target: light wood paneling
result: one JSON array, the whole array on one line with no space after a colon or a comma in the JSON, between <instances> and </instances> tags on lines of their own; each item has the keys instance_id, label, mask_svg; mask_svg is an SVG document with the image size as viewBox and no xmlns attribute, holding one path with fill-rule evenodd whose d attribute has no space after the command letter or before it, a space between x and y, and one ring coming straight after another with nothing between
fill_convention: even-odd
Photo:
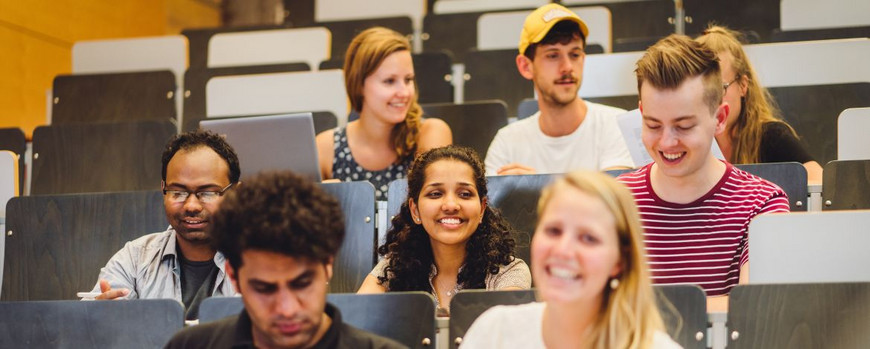
<instances>
[{"instance_id":1,"label":"light wood paneling","mask_svg":"<svg viewBox=\"0 0 870 349\"><path fill-rule=\"evenodd\" d=\"M0 90L0 127L21 127L29 136L35 127L46 123L46 91L51 88L53 79L56 74L69 73L71 68L71 47L45 38L0 25L0 52L4 52L0 57Z\"/></svg>"},{"instance_id":2,"label":"light wood paneling","mask_svg":"<svg viewBox=\"0 0 870 349\"><path fill-rule=\"evenodd\" d=\"M47 124L46 91L51 88L54 75L69 74L71 70L71 49L74 42L84 40L166 35L179 33L181 28L219 26L221 21L220 0L130 0L111 2L100 0L0 0L0 77L0 127L21 127L29 137L36 126Z\"/></svg>"}]
</instances>

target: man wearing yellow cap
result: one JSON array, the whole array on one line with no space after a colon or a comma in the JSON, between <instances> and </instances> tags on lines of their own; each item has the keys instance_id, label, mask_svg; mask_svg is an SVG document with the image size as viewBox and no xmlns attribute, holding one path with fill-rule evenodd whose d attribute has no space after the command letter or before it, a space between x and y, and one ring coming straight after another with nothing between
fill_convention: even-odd
<instances>
[{"instance_id":1,"label":"man wearing yellow cap","mask_svg":"<svg viewBox=\"0 0 870 349\"><path fill-rule=\"evenodd\" d=\"M540 111L527 118L513 123L499 130L488 150L485 162L488 175L547 173L563 173L578 169L603 170L635 167L633 163L615 117L626 110L585 101L576 95L581 86L585 55L584 50L588 29L585 23L574 13L559 4L548 4L537 9L526 18L519 41L519 53L516 58L517 68L522 76L533 81Z\"/></svg>"}]
</instances>

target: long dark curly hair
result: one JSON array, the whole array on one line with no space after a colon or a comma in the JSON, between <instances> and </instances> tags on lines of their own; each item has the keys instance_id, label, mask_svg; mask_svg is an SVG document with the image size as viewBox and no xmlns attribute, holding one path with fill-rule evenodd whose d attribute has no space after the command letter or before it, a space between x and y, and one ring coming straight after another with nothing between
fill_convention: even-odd
<instances>
[{"instance_id":1,"label":"long dark curly hair","mask_svg":"<svg viewBox=\"0 0 870 349\"><path fill-rule=\"evenodd\" d=\"M429 236L422 225L414 224L407 199L401 208L399 214L392 219L392 226L387 234L385 244L378 248L378 253L388 259L389 263L385 269L383 275L378 276L379 282L390 291L418 291L433 292L428 279L434 259ZM497 209L487 205L481 222L466 244L466 258L457 277L457 285L464 289L484 289L487 274L497 274L501 266L507 265L514 260L513 256L515 241L511 236L511 226ZM453 160L468 164L473 171L474 179L481 203L485 203L487 195L487 184L484 167L476 152L468 147L450 145L444 147L432 149L418 156L413 163L407 177L408 185L408 199L418 201L425 179L425 171L428 166L440 160Z\"/></svg>"}]
</instances>

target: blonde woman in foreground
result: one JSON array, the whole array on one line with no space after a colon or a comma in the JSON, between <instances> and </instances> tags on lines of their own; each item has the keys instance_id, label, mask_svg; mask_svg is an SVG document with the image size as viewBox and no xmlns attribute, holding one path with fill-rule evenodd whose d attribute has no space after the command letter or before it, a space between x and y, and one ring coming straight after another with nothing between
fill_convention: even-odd
<instances>
[{"instance_id":1,"label":"blonde woman in foreground","mask_svg":"<svg viewBox=\"0 0 870 349\"><path fill-rule=\"evenodd\" d=\"M478 318L463 339L462 348L680 348L665 332L656 304L643 251L642 231L633 197L623 186L605 174L594 172L574 172L545 188L538 204L538 222L531 246L531 270L539 301L523 305L493 307Z\"/></svg>"}]
</instances>

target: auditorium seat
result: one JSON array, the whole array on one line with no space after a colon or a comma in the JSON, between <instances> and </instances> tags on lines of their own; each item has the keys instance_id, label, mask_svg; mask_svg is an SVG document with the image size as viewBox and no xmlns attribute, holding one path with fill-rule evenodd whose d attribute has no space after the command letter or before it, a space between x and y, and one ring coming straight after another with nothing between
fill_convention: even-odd
<instances>
[{"instance_id":1,"label":"auditorium seat","mask_svg":"<svg viewBox=\"0 0 870 349\"><path fill-rule=\"evenodd\" d=\"M379 19L393 17L406 17L411 19L412 27L419 31L421 19L425 12L425 3L421 1L393 0L371 0L362 2L354 0L315 0L314 13L315 21L320 23L327 22ZM399 31L403 33L410 33L405 31ZM379 24L383 26L387 25Z\"/></svg>"},{"instance_id":2,"label":"auditorium seat","mask_svg":"<svg viewBox=\"0 0 870 349\"><path fill-rule=\"evenodd\" d=\"M181 114L182 99L180 98L184 72L188 64L187 53L188 55L187 39L180 35L165 35L163 36L79 41L74 43L72 49L72 74L112 73L163 70L170 70L174 74L177 88L174 95L176 106L176 116Z\"/></svg>"},{"instance_id":3,"label":"auditorium seat","mask_svg":"<svg viewBox=\"0 0 870 349\"><path fill-rule=\"evenodd\" d=\"M768 88L780 108L784 119L792 126L799 136L813 159L822 164L837 159L837 118L842 111L848 108L870 106L870 79L866 82L800 86L785 86Z\"/></svg>"},{"instance_id":4,"label":"auditorium seat","mask_svg":"<svg viewBox=\"0 0 870 349\"><path fill-rule=\"evenodd\" d=\"M688 349L692 348L701 349L707 348L707 334L708 322L706 293L697 285L654 285L653 288L656 293L659 311L668 334L679 344L684 348Z\"/></svg>"},{"instance_id":5,"label":"auditorium seat","mask_svg":"<svg viewBox=\"0 0 870 349\"><path fill-rule=\"evenodd\" d=\"M524 98L519 104L517 110L517 119L523 119L528 117L538 112L539 108L537 103L537 99L533 98Z\"/></svg>"},{"instance_id":6,"label":"auditorium seat","mask_svg":"<svg viewBox=\"0 0 870 349\"><path fill-rule=\"evenodd\" d=\"M822 209L826 211L829 210L843 210L870 209L870 160L836 160L825 164L823 174Z\"/></svg>"},{"instance_id":7,"label":"auditorium seat","mask_svg":"<svg viewBox=\"0 0 870 349\"><path fill-rule=\"evenodd\" d=\"M357 291L365 278L373 268L375 264L376 235L375 224L375 194L373 184L363 181L352 182L324 183L321 186L324 190L338 199L344 214L345 226L345 239L335 260L334 275L329 285L329 293L352 293Z\"/></svg>"},{"instance_id":8,"label":"auditorium seat","mask_svg":"<svg viewBox=\"0 0 870 349\"><path fill-rule=\"evenodd\" d=\"M21 195L20 193L18 177L19 172L18 165L18 160L16 156L13 152L6 150L0 150L0 232L6 232L5 226L6 206L8 201L14 197ZM5 240L6 234L0 235L0 286L2 286L3 266L5 247Z\"/></svg>"},{"instance_id":9,"label":"auditorium seat","mask_svg":"<svg viewBox=\"0 0 870 349\"><path fill-rule=\"evenodd\" d=\"M414 54L412 58L414 63L416 80L419 93L418 103L449 103L454 101L454 88L452 82L453 77L452 62L453 60L449 52L444 51L440 52L426 52Z\"/></svg>"},{"instance_id":10,"label":"auditorium seat","mask_svg":"<svg viewBox=\"0 0 870 349\"><path fill-rule=\"evenodd\" d=\"M175 333L184 327L183 307L178 301L167 299L87 302L73 301L0 302L0 347L11 348L159 348L165 345Z\"/></svg>"},{"instance_id":11,"label":"auditorium seat","mask_svg":"<svg viewBox=\"0 0 870 349\"><path fill-rule=\"evenodd\" d=\"M18 163L19 193L23 194L27 192L25 185L25 154L27 146L26 139L23 131L19 128L15 127L9 128L0 128L0 150L8 150L12 152L16 155Z\"/></svg>"},{"instance_id":12,"label":"auditorium seat","mask_svg":"<svg viewBox=\"0 0 870 349\"><path fill-rule=\"evenodd\" d=\"M185 37L180 35L165 35L163 36L79 41L74 43L72 49L72 74L112 73L140 71L169 70L178 78L177 82L180 86L180 79L187 65L187 41Z\"/></svg>"},{"instance_id":13,"label":"auditorium seat","mask_svg":"<svg viewBox=\"0 0 870 349\"><path fill-rule=\"evenodd\" d=\"M56 125L87 122L133 121L140 120L176 121L176 113L175 94L177 89L175 75L167 69L158 71L64 75L55 76L53 83L53 104L51 110L51 124Z\"/></svg>"},{"instance_id":14,"label":"auditorium seat","mask_svg":"<svg viewBox=\"0 0 870 349\"><path fill-rule=\"evenodd\" d=\"M477 28L476 23L482 12L473 12L471 13L456 13L444 14L430 13L425 15L421 34L422 48L423 52L450 52L451 57L454 59L453 63L464 63L466 59L466 53L477 46ZM519 40L519 34L517 34L517 40Z\"/></svg>"},{"instance_id":15,"label":"auditorium seat","mask_svg":"<svg viewBox=\"0 0 870 349\"><path fill-rule=\"evenodd\" d=\"M870 26L870 3L865 1L843 0L832 0L821 2L810 0L782 0L776 2L779 6L781 17L781 24L779 28L786 31L837 28L862 27Z\"/></svg>"},{"instance_id":16,"label":"auditorium seat","mask_svg":"<svg viewBox=\"0 0 870 349\"><path fill-rule=\"evenodd\" d=\"M582 0L563 0L562 4L566 6L594 5L607 7L611 13L612 23L616 23L612 28L613 52L625 52L645 49L646 43L652 43L674 32L674 27L668 20L675 15L674 2L669 0L640 0L593 2Z\"/></svg>"},{"instance_id":17,"label":"auditorium seat","mask_svg":"<svg viewBox=\"0 0 870 349\"><path fill-rule=\"evenodd\" d=\"M478 290L461 290L451 299L450 306L451 313L449 325L449 348L460 348L462 339L476 319L487 310L492 307L499 305L517 305L530 303L536 301L535 290L494 291ZM535 328L534 324L530 324L530 328Z\"/></svg>"},{"instance_id":18,"label":"auditorium seat","mask_svg":"<svg viewBox=\"0 0 870 349\"><path fill-rule=\"evenodd\" d=\"M166 143L176 132L176 126L168 121L146 121L107 123L82 123L63 125L37 127L33 134L33 148L31 195L51 194L146 190L160 188L161 179L160 158Z\"/></svg>"},{"instance_id":19,"label":"auditorium seat","mask_svg":"<svg viewBox=\"0 0 870 349\"><path fill-rule=\"evenodd\" d=\"M221 33L229 33L253 31L271 30L289 28L289 25L259 25L255 26L233 27L199 28L190 28L184 29L180 32L189 41L189 70L207 68L209 45L210 39L215 35Z\"/></svg>"},{"instance_id":20,"label":"auditorium seat","mask_svg":"<svg viewBox=\"0 0 870 349\"><path fill-rule=\"evenodd\" d=\"M366 331L395 340L411 348L436 348L435 337L436 333L435 318L435 300L431 295L423 292L391 292L380 294L368 294L334 293L327 294L327 301L336 306L342 312L342 319L345 323ZM204 300L200 307L200 323L208 322L239 314L244 307L241 297L211 297Z\"/></svg>"},{"instance_id":21,"label":"auditorium seat","mask_svg":"<svg viewBox=\"0 0 870 349\"><path fill-rule=\"evenodd\" d=\"M206 87L207 83L212 77L223 76L248 75L270 73L305 71L311 70L307 63L289 63L285 64L248 66L216 68L192 68L186 71L184 77L184 89L183 124L181 128L182 132L186 132L194 130L198 127L200 121L206 118Z\"/></svg>"},{"instance_id":22,"label":"auditorium seat","mask_svg":"<svg viewBox=\"0 0 870 349\"><path fill-rule=\"evenodd\" d=\"M534 89L533 82L524 78L517 69L516 64L517 49L506 49L504 50L490 50L482 51L472 50L466 54L465 65L464 101L468 102L473 101L499 99L507 103L507 110L513 113L524 98L530 98L534 96Z\"/></svg>"},{"instance_id":23,"label":"auditorium seat","mask_svg":"<svg viewBox=\"0 0 870 349\"><path fill-rule=\"evenodd\" d=\"M866 26L835 28L795 30L790 30L774 29L771 35L771 42L787 42L800 41L823 40L855 38L865 38L870 37L870 25Z\"/></svg>"},{"instance_id":24,"label":"auditorium seat","mask_svg":"<svg viewBox=\"0 0 870 349\"><path fill-rule=\"evenodd\" d=\"M870 66L864 64L870 57L870 38L828 40L801 42L789 42L751 45L745 45L744 48L758 75L759 81L766 87L818 85L849 83L870 82Z\"/></svg>"},{"instance_id":25,"label":"auditorium seat","mask_svg":"<svg viewBox=\"0 0 870 349\"><path fill-rule=\"evenodd\" d=\"M341 127L347 123L348 103L344 85L344 78L341 70L324 70L326 71L277 73L235 76L222 76L210 78L206 86L206 117L220 117L254 115L263 115L283 113L313 111L331 111L338 119L338 123Z\"/></svg>"},{"instance_id":26,"label":"auditorium seat","mask_svg":"<svg viewBox=\"0 0 870 349\"><path fill-rule=\"evenodd\" d=\"M460 104L447 103L423 105L424 116L442 119L449 125L453 136L453 144L468 146L475 150L480 158L485 159L489 146L499 129L508 124L507 110L504 102L496 101L479 101Z\"/></svg>"},{"instance_id":27,"label":"auditorium seat","mask_svg":"<svg viewBox=\"0 0 870 349\"><path fill-rule=\"evenodd\" d=\"M751 348L828 348L837 349L865 347L870 341L870 332L866 331L870 323L870 283L834 283L830 284L796 284L738 285L731 291L729 299L727 349Z\"/></svg>"},{"instance_id":28,"label":"auditorium seat","mask_svg":"<svg viewBox=\"0 0 870 349\"><path fill-rule=\"evenodd\" d=\"M377 26L385 27L393 30L407 37L411 42L413 48L413 38L414 32L412 19L407 16L400 16L396 17L385 17L363 18L336 20L323 20L311 25L322 26L328 28L332 34L331 54L331 59L343 59L352 40L355 36L366 29ZM374 4L368 2L367 7L372 9L376 8ZM408 3L413 3L413 1L401 1Z\"/></svg>"},{"instance_id":29,"label":"auditorium seat","mask_svg":"<svg viewBox=\"0 0 870 349\"><path fill-rule=\"evenodd\" d=\"M698 287L693 285L654 286L658 303L658 307L668 333L674 340L685 348L705 349L707 342L706 338L707 328L706 297L704 291ZM449 332L450 348L461 348L461 339L473 323L483 312L496 305L515 305L524 304L536 301L535 290L507 291L462 290L451 300L451 314L449 326ZM531 329L536 328L535 324L529 324Z\"/></svg>"},{"instance_id":30,"label":"auditorium seat","mask_svg":"<svg viewBox=\"0 0 870 349\"><path fill-rule=\"evenodd\" d=\"M870 223L870 210L850 210L846 211L771 214L761 215L752 220L749 226L749 259L751 263L749 278L749 284L835 282L870 282L870 270L858 266L870 264L870 256L866 248L870 242L870 233L866 228Z\"/></svg>"},{"instance_id":31,"label":"auditorium seat","mask_svg":"<svg viewBox=\"0 0 870 349\"><path fill-rule=\"evenodd\" d=\"M714 23L745 32L751 32L759 37L762 42L768 42L772 30L780 27L780 0L735 0L726 2L710 2L684 1L685 16L692 19L685 22L685 33L693 37L702 33L710 23Z\"/></svg>"},{"instance_id":32,"label":"auditorium seat","mask_svg":"<svg viewBox=\"0 0 870 349\"><path fill-rule=\"evenodd\" d=\"M645 52L620 52L622 53L586 55L584 66L582 86L577 94L587 100L622 108L628 110L636 109L638 104L637 93L637 80L634 71L637 62Z\"/></svg>"},{"instance_id":33,"label":"auditorium seat","mask_svg":"<svg viewBox=\"0 0 870 349\"><path fill-rule=\"evenodd\" d=\"M5 301L62 300L77 299L75 293L92 290L97 281L100 270L117 251L127 242L149 233L166 230L168 224L163 205L163 193L156 191L59 195L41 195L12 198L7 205L6 250L1 299ZM154 159L152 167L159 169L159 157Z\"/></svg>"},{"instance_id":34,"label":"auditorium seat","mask_svg":"<svg viewBox=\"0 0 870 349\"><path fill-rule=\"evenodd\" d=\"M331 32L325 27L300 28L216 33L210 39L208 45L207 67L214 68L233 66L267 65L303 62L314 68L321 61L330 59L332 53L331 48Z\"/></svg>"},{"instance_id":35,"label":"auditorium seat","mask_svg":"<svg viewBox=\"0 0 870 349\"><path fill-rule=\"evenodd\" d=\"M870 137L867 137L867 131L870 130L870 106L864 108L849 108L840 113L837 120L837 160L849 160L870 159ZM866 103L870 105L870 100Z\"/></svg>"},{"instance_id":36,"label":"auditorium seat","mask_svg":"<svg viewBox=\"0 0 870 349\"><path fill-rule=\"evenodd\" d=\"M807 201L808 197L807 176L806 168L802 164L795 162L783 162L781 163L738 164L734 166L740 169L767 180L777 185L783 189L788 196L791 211L808 211L808 206Z\"/></svg>"},{"instance_id":37,"label":"auditorium seat","mask_svg":"<svg viewBox=\"0 0 870 349\"><path fill-rule=\"evenodd\" d=\"M459 13L480 12L490 12L523 9L533 9L551 2L547 0L451 0L447 1L436 1L433 8L434 13L441 14Z\"/></svg>"}]
</instances>

